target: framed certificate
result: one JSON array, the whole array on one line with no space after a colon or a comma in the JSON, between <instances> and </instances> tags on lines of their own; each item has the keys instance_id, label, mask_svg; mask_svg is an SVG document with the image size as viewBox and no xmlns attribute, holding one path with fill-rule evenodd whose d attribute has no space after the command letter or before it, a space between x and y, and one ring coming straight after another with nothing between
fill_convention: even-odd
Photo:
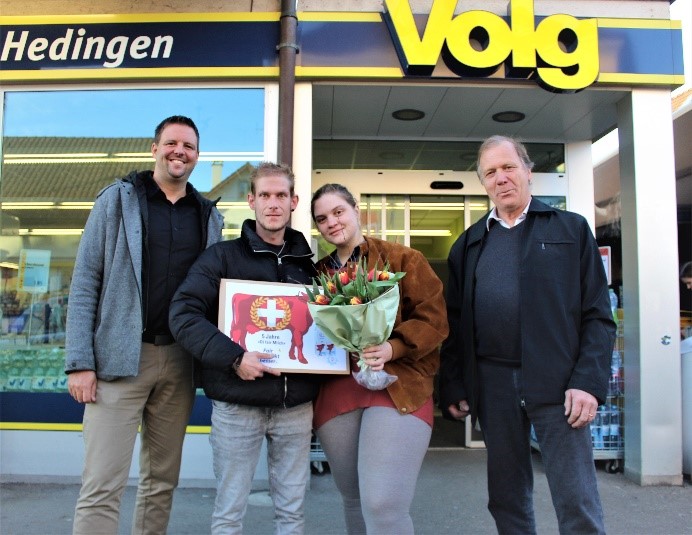
<instances>
[{"instance_id":1,"label":"framed certificate","mask_svg":"<svg viewBox=\"0 0 692 535\"><path fill-rule=\"evenodd\" d=\"M334 374L349 374L349 359L347 351L336 346L314 323L308 308L305 287L299 284L273 283L231 279L221 279L218 326L221 331L248 351L254 351L271 354L272 358L263 360L264 364L283 372Z\"/></svg>"}]
</instances>

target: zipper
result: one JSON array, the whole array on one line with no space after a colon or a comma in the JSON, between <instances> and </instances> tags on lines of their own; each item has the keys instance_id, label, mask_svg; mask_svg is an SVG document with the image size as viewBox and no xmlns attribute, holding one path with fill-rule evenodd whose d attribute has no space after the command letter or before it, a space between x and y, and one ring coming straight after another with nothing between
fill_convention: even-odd
<instances>
[{"instance_id":1,"label":"zipper","mask_svg":"<svg viewBox=\"0 0 692 535\"><path fill-rule=\"evenodd\" d=\"M287 408L286 403L287 396L288 390L288 378L285 374L284 376L284 389L283 404L284 408Z\"/></svg>"}]
</instances>

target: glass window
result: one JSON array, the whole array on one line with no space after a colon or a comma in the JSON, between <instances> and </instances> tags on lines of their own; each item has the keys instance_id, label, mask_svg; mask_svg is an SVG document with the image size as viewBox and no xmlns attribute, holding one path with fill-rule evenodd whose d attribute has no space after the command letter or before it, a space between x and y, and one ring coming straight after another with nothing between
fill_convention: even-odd
<instances>
[{"instance_id":1,"label":"glass window","mask_svg":"<svg viewBox=\"0 0 692 535\"><path fill-rule=\"evenodd\" d=\"M2 133L2 171L0 183L0 264L2 279L0 290L0 391L59 391L65 388L66 377L63 373L65 324L72 270L81 233L96 195L103 187L134 170L154 169L151 148L154 127L169 115L186 115L194 120L200 132L200 159L189 181L206 197L220 200L218 205L225 218L225 237L238 236L243 219L253 216L245 201L249 190L249 176L255 163L265 159L264 88L241 88L219 89L192 88L188 89L149 89L4 92Z\"/></svg>"},{"instance_id":2,"label":"glass window","mask_svg":"<svg viewBox=\"0 0 692 535\"><path fill-rule=\"evenodd\" d=\"M450 195L402 195L362 194L359 204L362 234L398 243L407 244L423 253L443 281L447 281L446 260L452 245L465 229L485 215L489 209L489 201L487 197ZM317 237L318 249L317 258L321 258L334 250L334 246L325 241L319 234L315 227L312 235Z\"/></svg>"},{"instance_id":3,"label":"glass window","mask_svg":"<svg viewBox=\"0 0 692 535\"><path fill-rule=\"evenodd\" d=\"M477 153L481 143L477 142L426 141L416 140L397 141L389 140L324 140L318 139L313 141L313 169L383 169L475 171ZM534 165L533 171L543 173L565 173L564 145L555 143L526 143L525 146Z\"/></svg>"},{"instance_id":4,"label":"glass window","mask_svg":"<svg viewBox=\"0 0 692 535\"><path fill-rule=\"evenodd\" d=\"M453 243L469 225L481 218L490 209L487 197L450 195L380 195L364 194L361 198L360 206L362 230L364 234L403 244L407 244L423 253L429 261L438 260L445 260ZM469 215L468 223L466 219L466 211Z\"/></svg>"},{"instance_id":5,"label":"glass window","mask_svg":"<svg viewBox=\"0 0 692 535\"><path fill-rule=\"evenodd\" d=\"M566 203L566 196L535 196L533 197L556 209L563 210L563 211L567 210Z\"/></svg>"}]
</instances>

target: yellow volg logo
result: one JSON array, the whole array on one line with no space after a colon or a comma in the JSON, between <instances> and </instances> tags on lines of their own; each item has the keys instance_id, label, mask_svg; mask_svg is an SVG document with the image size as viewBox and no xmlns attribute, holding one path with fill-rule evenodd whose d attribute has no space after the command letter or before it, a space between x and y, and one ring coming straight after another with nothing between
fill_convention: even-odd
<instances>
[{"instance_id":1,"label":"yellow volg logo","mask_svg":"<svg viewBox=\"0 0 692 535\"><path fill-rule=\"evenodd\" d=\"M457 0L435 0L421 39L408 0L385 0L387 10L386 17L389 28L397 43L399 55L406 74L431 76L440 55L450 70L461 76L487 76L494 73L504 63L506 67L505 76L515 78L535 78L548 89L558 91L575 91L589 86L596 80L599 71L597 21L592 19L580 20L568 15L550 15L534 26L533 0L512 0L510 10L511 26L502 18L490 12L476 10L454 15Z\"/></svg>"}]
</instances>

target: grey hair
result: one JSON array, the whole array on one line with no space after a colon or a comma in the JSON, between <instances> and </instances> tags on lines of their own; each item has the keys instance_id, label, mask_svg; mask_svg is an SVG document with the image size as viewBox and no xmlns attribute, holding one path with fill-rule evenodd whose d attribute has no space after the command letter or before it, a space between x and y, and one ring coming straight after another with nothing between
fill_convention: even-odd
<instances>
[{"instance_id":1,"label":"grey hair","mask_svg":"<svg viewBox=\"0 0 692 535\"><path fill-rule=\"evenodd\" d=\"M525 167L530 171L534 168L534 164L529 157L526 148L522 143L515 139L507 136L495 135L486 139L479 148L476 164L476 172L482 183L483 178L481 175L480 164L480 160L485 151L493 147L506 142L512 144Z\"/></svg>"}]
</instances>

